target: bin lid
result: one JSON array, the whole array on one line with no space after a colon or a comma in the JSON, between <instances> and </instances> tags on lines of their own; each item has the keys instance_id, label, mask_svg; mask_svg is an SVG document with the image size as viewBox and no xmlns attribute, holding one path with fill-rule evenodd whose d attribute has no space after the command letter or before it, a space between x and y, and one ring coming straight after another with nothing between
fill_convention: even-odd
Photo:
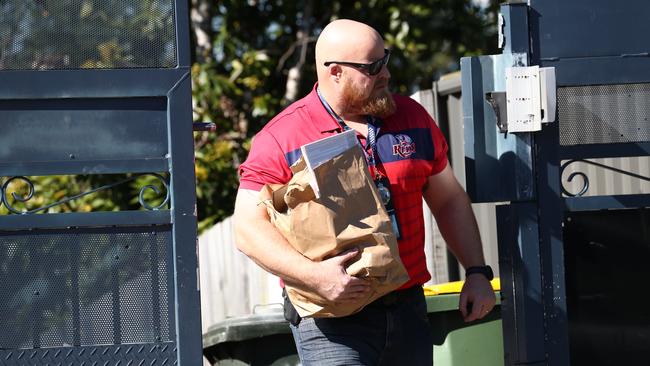
<instances>
[{"instance_id":1,"label":"bin lid","mask_svg":"<svg viewBox=\"0 0 650 366\"><path fill-rule=\"evenodd\" d=\"M429 313L436 312L459 310L459 297L464 281L456 281L437 285L423 286L426 298L427 310ZM499 278L495 278L491 282L494 291L497 292L496 297L496 305L500 305L501 301L500 290L500 283Z\"/></svg>"},{"instance_id":2,"label":"bin lid","mask_svg":"<svg viewBox=\"0 0 650 366\"><path fill-rule=\"evenodd\" d=\"M262 314L253 314L225 319L209 327L207 332L203 336L203 349L224 342L240 341L244 340L276 334L285 334L291 332L288 322L284 318L283 311L280 311Z\"/></svg>"},{"instance_id":3,"label":"bin lid","mask_svg":"<svg viewBox=\"0 0 650 366\"><path fill-rule=\"evenodd\" d=\"M453 281L455 282L450 282L432 285L427 286L423 286L425 296L433 296L443 294L460 293L464 284L464 281ZM492 280L491 284L495 292L496 291L500 291L500 278L497 277Z\"/></svg>"}]
</instances>

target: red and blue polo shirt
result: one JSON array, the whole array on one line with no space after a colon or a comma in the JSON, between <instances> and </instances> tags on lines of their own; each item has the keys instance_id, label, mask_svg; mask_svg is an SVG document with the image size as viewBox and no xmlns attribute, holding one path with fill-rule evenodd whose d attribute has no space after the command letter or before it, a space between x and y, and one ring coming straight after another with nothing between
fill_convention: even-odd
<instances>
[{"instance_id":1,"label":"red and blue polo shirt","mask_svg":"<svg viewBox=\"0 0 650 366\"><path fill-rule=\"evenodd\" d=\"M394 95L397 108L393 115L384 119L376 139L376 167L389 181L393 202L401 231L401 237L398 241L400 256L411 278L402 288L423 284L431 278L426 267L424 248L424 221L422 207L422 193L428 177L442 171L447 165L447 144L441 132L424 108L411 98ZM342 131L341 127L325 108L318 97L315 86L311 93L292 104L270 121L254 138L248 158L240 167L240 189L260 190L264 184L286 184L292 177L290 166L300 158L300 146ZM362 146L366 146L365 137L358 135Z\"/></svg>"}]
</instances>

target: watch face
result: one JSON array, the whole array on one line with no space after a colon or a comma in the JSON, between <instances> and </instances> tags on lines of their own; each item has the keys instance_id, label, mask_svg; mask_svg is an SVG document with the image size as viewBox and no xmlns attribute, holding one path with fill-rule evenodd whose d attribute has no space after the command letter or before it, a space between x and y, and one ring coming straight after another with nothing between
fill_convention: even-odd
<instances>
[{"instance_id":1,"label":"watch face","mask_svg":"<svg viewBox=\"0 0 650 366\"><path fill-rule=\"evenodd\" d=\"M490 281L491 280L495 277L494 276L493 271L491 267L490 266L486 266L486 275Z\"/></svg>"}]
</instances>

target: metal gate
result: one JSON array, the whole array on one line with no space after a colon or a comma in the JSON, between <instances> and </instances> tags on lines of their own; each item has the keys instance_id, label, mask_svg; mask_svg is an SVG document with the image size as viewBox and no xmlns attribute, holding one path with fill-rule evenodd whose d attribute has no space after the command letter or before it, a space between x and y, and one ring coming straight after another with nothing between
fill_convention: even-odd
<instances>
[{"instance_id":1,"label":"metal gate","mask_svg":"<svg viewBox=\"0 0 650 366\"><path fill-rule=\"evenodd\" d=\"M644 35L650 31L650 3L640 0L617 3L605 0L530 0L526 3L505 4L501 9L500 34L503 50L501 55L464 58L461 62L466 145L467 189L475 202L500 202L497 211L501 275L503 292L502 309L506 365L613 365L637 363L648 356L647 342L650 337L650 311L638 304L647 302L645 279L650 275L645 264L650 257L650 193L646 174L650 152L650 45ZM557 111L554 122L544 125L536 132L505 132L505 103L517 97L507 91L506 68L528 66L553 67L555 72ZM612 173L612 186L619 192L598 192L584 167ZM638 181L630 190L622 188L620 176ZM625 159L625 164L610 163Z\"/></svg>"},{"instance_id":2,"label":"metal gate","mask_svg":"<svg viewBox=\"0 0 650 366\"><path fill-rule=\"evenodd\" d=\"M73 0L39 1L9 0L0 3L0 196L0 301L0 365L201 365L200 307L197 274L195 190L191 106L188 10L186 0ZM76 199L124 185L132 187L130 197L113 196L113 200L126 202L109 211L91 212L60 212L62 206L73 205ZM87 174L92 187L45 197L34 187L47 187L47 177L78 177Z\"/></svg>"}]
</instances>

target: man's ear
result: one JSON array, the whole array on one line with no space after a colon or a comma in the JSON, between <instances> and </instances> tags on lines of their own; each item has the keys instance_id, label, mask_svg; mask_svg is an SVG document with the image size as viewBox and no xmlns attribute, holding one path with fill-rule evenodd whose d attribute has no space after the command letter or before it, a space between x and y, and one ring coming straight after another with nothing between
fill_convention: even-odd
<instances>
[{"instance_id":1,"label":"man's ear","mask_svg":"<svg viewBox=\"0 0 650 366\"><path fill-rule=\"evenodd\" d=\"M339 82L341 76L342 70L342 69L339 65L336 64L332 65L328 68L328 75L333 81L338 82Z\"/></svg>"}]
</instances>

